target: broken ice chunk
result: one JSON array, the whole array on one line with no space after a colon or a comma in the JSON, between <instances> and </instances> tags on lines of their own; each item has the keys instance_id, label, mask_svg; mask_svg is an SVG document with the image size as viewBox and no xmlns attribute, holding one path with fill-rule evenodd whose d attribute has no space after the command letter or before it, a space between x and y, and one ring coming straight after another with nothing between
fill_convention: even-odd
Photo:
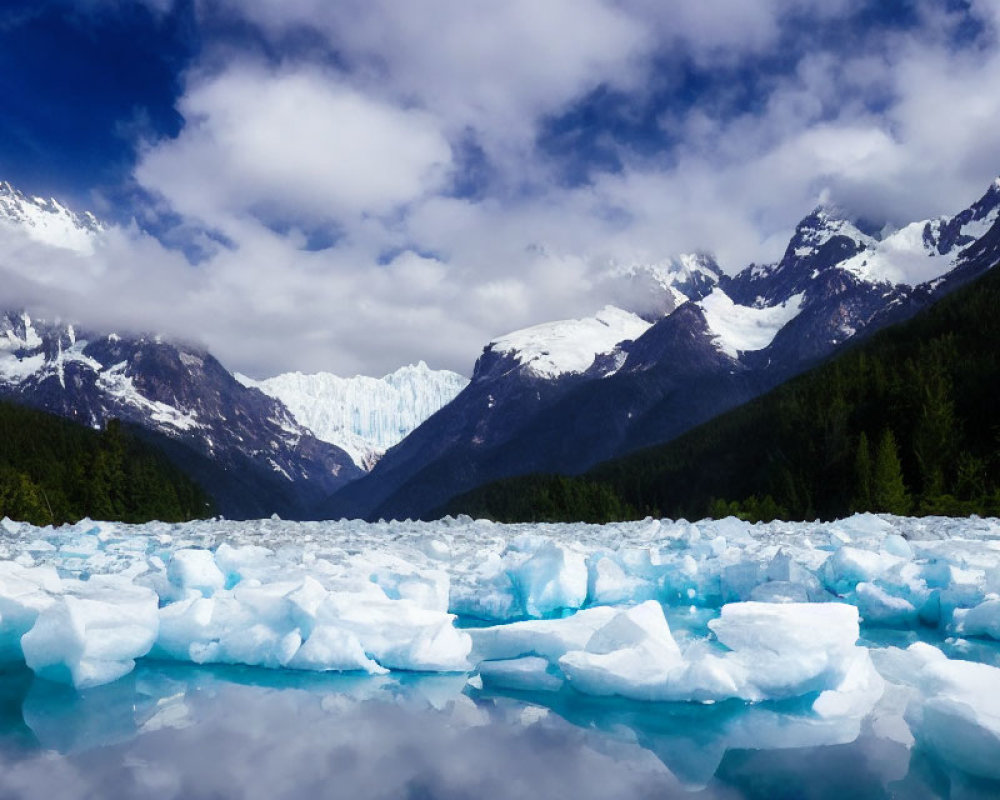
<instances>
[{"instance_id":1,"label":"broken ice chunk","mask_svg":"<svg viewBox=\"0 0 1000 800\"><path fill-rule=\"evenodd\" d=\"M72 580L63 582L64 593L39 614L34 626L21 638L26 664L39 676L53 681L70 684L79 689L111 682L131 671L136 659L148 653L156 639L158 628L157 597L151 590L111 576L97 576L86 582Z\"/></svg>"}]
</instances>

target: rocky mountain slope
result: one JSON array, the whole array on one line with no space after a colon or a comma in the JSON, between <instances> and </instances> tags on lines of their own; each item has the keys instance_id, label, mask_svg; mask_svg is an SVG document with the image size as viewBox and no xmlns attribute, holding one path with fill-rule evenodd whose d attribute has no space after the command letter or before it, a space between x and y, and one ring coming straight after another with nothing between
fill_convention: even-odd
<instances>
[{"instance_id":1,"label":"rocky mountain slope","mask_svg":"<svg viewBox=\"0 0 1000 800\"><path fill-rule=\"evenodd\" d=\"M874 331L906 318L1000 262L1000 179L978 201L955 216L918 222L878 239L830 209L820 207L801 220L781 260L771 265L751 265L733 277L720 275L699 285L699 293L650 325L621 309L607 309L592 320L556 323L503 337L485 347L468 388L389 453L367 477L341 490L320 508L322 516L413 517L431 512L454 495L497 478L534 472L577 474L606 459L669 440L699 424L770 389ZM590 337L603 316L605 338Z\"/></svg>"}]
</instances>

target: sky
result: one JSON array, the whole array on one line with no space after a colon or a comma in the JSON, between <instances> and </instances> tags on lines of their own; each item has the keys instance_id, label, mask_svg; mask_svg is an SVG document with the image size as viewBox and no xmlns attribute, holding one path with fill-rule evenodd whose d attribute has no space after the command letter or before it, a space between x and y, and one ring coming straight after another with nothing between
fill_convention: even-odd
<instances>
[{"instance_id":1,"label":"sky","mask_svg":"<svg viewBox=\"0 0 1000 800\"><path fill-rule=\"evenodd\" d=\"M380 375L418 359L468 375L488 340L529 324L593 314L615 295L608 278L617 267L666 262L681 253L712 252L727 272L779 258L797 222L820 202L881 228L959 211L983 194L1000 168L1000 0L337 0L6 0L0 7L0 180L94 213L111 224L105 242L86 256L0 240L0 274L7 307L20 304L99 328L154 331L205 345L230 368L260 378L291 370Z\"/></svg>"}]
</instances>

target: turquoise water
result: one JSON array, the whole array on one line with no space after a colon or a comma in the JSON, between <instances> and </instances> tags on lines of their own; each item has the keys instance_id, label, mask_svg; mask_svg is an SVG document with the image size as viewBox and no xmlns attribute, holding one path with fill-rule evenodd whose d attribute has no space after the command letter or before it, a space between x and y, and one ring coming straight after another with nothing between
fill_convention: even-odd
<instances>
[{"instance_id":1,"label":"turquoise water","mask_svg":"<svg viewBox=\"0 0 1000 800\"><path fill-rule=\"evenodd\" d=\"M205 667L143 661L132 674L114 683L79 693L34 677L22 667L0 674L0 798L55 798L530 798L866 798L999 797L1000 787L960 775L924 752L841 723L827 724L810 715L811 696L784 703L659 704L586 697L567 688L557 693L494 692L469 685L465 675L394 674L382 677L273 671L242 667Z\"/></svg>"}]
</instances>

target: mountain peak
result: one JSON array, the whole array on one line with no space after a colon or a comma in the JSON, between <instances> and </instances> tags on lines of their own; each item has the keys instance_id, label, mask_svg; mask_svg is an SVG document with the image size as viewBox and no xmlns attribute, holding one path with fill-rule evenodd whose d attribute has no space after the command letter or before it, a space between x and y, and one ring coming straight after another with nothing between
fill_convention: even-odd
<instances>
[{"instance_id":1,"label":"mountain peak","mask_svg":"<svg viewBox=\"0 0 1000 800\"><path fill-rule=\"evenodd\" d=\"M611 304L631 312L652 323L671 313L686 302L700 299L712 291L723 277L723 272L713 256L707 253L698 252L683 254L663 260L635 261L613 265L601 287L603 295Z\"/></svg>"},{"instance_id":2,"label":"mountain peak","mask_svg":"<svg viewBox=\"0 0 1000 800\"><path fill-rule=\"evenodd\" d=\"M43 244L69 250L86 255L93 252L96 238L107 229L91 212L75 213L55 199L27 195L7 181L0 181L0 222L7 226L24 232L33 240Z\"/></svg>"},{"instance_id":3,"label":"mountain peak","mask_svg":"<svg viewBox=\"0 0 1000 800\"><path fill-rule=\"evenodd\" d=\"M990 185L984 195L971 207L977 218L984 216L994 209L1000 207L1000 177L997 177Z\"/></svg>"},{"instance_id":4,"label":"mountain peak","mask_svg":"<svg viewBox=\"0 0 1000 800\"><path fill-rule=\"evenodd\" d=\"M799 222L782 260L782 266L795 262L808 262L811 266L822 268L827 262L836 263L828 255L835 256L836 261L842 260L845 256L846 251L857 251L874 245L876 240L863 232L841 212L833 206L824 204L818 206ZM830 249L838 252L826 254ZM835 240L840 240L834 245L830 244Z\"/></svg>"},{"instance_id":5,"label":"mountain peak","mask_svg":"<svg viewBox=\"0 0 1000 800\"><path fill-rule=\"evenodd\" d=\"M852 238L871 239L868 235L861 231L857 224L851 220L841 208L831 204L825 203L818 205L796 225L796 235L820 234L824 237L824 241L838 235L843 235Z\"/></svg>"},{"instance_id":6,"label":"mountain peak","mask_svg":"<svg viewBox=\"0 0 1000 800\"><path fill-rule=\"evenodd\" d=\"M569 374L582 374L592 365L598 356L609 352L624 340L633 340L650 328L650 323L633 313L608 304L592 317L544 323L513 332L490 341L483 354L492 353L510 358L534 377L552 379Z\"/></svg>"}]
</instances>

